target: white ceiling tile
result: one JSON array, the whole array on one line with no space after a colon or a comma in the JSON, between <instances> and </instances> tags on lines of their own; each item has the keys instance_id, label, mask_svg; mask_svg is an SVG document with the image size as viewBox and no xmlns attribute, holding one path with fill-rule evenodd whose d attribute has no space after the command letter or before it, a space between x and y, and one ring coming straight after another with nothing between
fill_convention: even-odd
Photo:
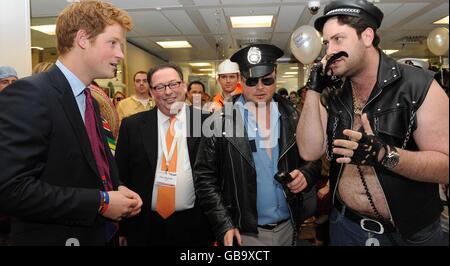
<instances>
[{"instance_id":1,"label":"white ceiling tile","mask_svg":"<svg viewBox=\"0 0 450 266\"><path fill-rule=\"evenodd\" d=\"M276 5L272 7L257 7L251 8L247 7L235 8L224 8L225 15L228 16L240 16L261 15L276 15L278 12L279 5Z\"/></svg>"},{"instance_id":2,"label":"white ceiling tile","mask_svg":"<svg viewBox=\"0 0 450 266\"><path fill-rule=\"evenodd\" d=\"M211 48L211 47L208 42L207 42L203 36L190 36L189 35L188 40L191 44L193 47L193 49L198 49L203 50L203 51Z\"/></svg>"},{"instance_id":3,"label":"white ceiling tile","mask_svg":"<svg viewBox=\"0 0 450 266\"><path fill-rule=\"evenodd\" d=\"M224 15L220 8L216 9L198 9L201 14L203 18L209 29L213 34L228 33L228 28L226 20Z\"/></svg>"},{"instance_id":4,"label":"white ceiling tile","mask_svg":"<svg viewBox=\"0 0 450 266\"><path fill-rule=\"evenodd\" d=\"M273 32L272 28L239 28L237 29L232 29L232 34L238 34L240 35L247 34L252 36L260 34L265 34Z\"/></svg>"},{"instance_id":5,"label":"white ceiling tile","mask_svg":"<svg viewBox=\"0 0 450 266\"><path fill-rule=\"evenodd\" d=\"M158 46L152 41L151 42L149 38L144 38L140 37L136 38L132 37L133 38L128 38L128 42L129 41L143 48L152 48L156 50L158 49L156 48L163 49Z\"/></svg>"},{"instance_id":6,"label":"white ceiling tile","mask_svg":"<svg viewBox=\"0 0 450 266\"><path fill-rule=\"evenodd\" d=\"M291 33L274 33L272 37L272 39L271 43L276 46L283 50L287 47L288 43L290 40Z\"/></svg>"},{"instance_id":7,"label":"white ceiling tile","mask_svg":"<svg viewBox=\"0 0 450 266\"><path fill-rule=\"evenodd\" d=\"M388 10L390 10L389 15L385 15L380 30L387 29L388 29L392 26L411 15L428 5L427 3L407 3L409 4L404 4L400 6L400 7L393 4L391 9Z\"/></svg>"},{"instance_id":8,"label":"white ceiling tile","mask_svg":"<svg viewBox=\"0 0 450 266\"><path fill-rule=\"evenodd\" d=\"M169 58L168 55L165 50L159 46L153 41L150 40L150 38L130 38L127 40L134 44L162 58L167 59Z\"/></svg>"},{"instance_id":9,"label":"white ceiling tile","mask_svg":"<svg viewBox=\"0 0 450 266\"><path fill-rule=\"evenodd\" d=\"M150 0L152 1L146 0L125 0L127 1L121 0L109 0L107 1L121 8L126 9L138 9L142 8L171 7L181 7L181 6L177 0Z\"/></svg>"},{"instance_id":10,"label":"white ceiling tile","mask_svg":"<svg viewBox=\"0 0 450 266\"><path fill-rule=\"evenodd\" d=\"M195 6L211 6L220 5L220 0L193 0Z\"/></svg>"},{"instance_id":11,"label":"white ceiling tile","mask_svg":"<svg viewBox=\"0 0 450 266\"><path fill-rule=\"evenodd\" d=\"M284 0L281 2L286 3L302 3L300 2L304 3L306 3L309 1L307 0ZM325 1L322 0L321 3L321 5L325 5L324 1L325 3Z\"/></svg>"},{"instance_id":12,"label":"white ceiling tile","mask_svg":"<svg viewBox=\"0 0 450 266\"><path fill-rule=\"evenodd\" d=\"M185 35L190 34L200 34L200 32L189 17L184 10L165 10L167 11L162 11L163 13L172 23L174 25Z\"/></svg>"},{"instance_id":13,"label":"white ceiling tile","mask_svg":"<svg viewBox=\"0 0 450 266\"><path fill-rule=\"evenodd\" d=\"M292 32L305 7L304 5L298 5L294 6L284 6L280 8L280 11L278 16L277 17L275 32Z\"/></svg>"},{"instance_id":14,"label":"white ceiling tile","mask_svg":"<svg viewBox=\"0 0 450 266\"><path fill-rule=\"evenodd\" d=\"M382 2L384 3L377 3L376 6L383 12L384 16L383 23L384 21L384 19L390 15L390 14L396 10L401 6L402 6L402 3L386 3Z\"/></svg>"},{"instance_id":15,"label":"white ceiling tile","mask_svg":"<svg viewBox=\"0 0 450 266\"><path fill-rule=\"evenodd\" d=\"M445 3L419 16L407 23L402 26L401 25L401 29L409 29L407 30L422 29L427 28L431 30L435 27L432 23L436 20L449 15L449 3Z\"/></svg>"},{"instance_id":16,"label":"white ceiling tile","mask_svg":"<svg viewBox=\"0 0 450 266\"><path fill-rule=\"evenodd\" d=\"M135 26L134 30L139 33L143 36L158 35L175 35L182 34L158 11L136 11L134 12L129 12L132 18Z\"/></svg>"},{"instance_id":17,"label":"white ceiling tile","mask_svg":"<svg viewBox=\"0 0 450 266\"><path fill-rule=\"evenodd\" d=\"M276 1L274 0L244 0L246 1L240 0L222 0L222 4L225 5L238 4L242 5L243 4L247 5L254 4L260 4L271 3L269 4L276 3L281 3L281 0Z\"/></svg>"}]
</instances>

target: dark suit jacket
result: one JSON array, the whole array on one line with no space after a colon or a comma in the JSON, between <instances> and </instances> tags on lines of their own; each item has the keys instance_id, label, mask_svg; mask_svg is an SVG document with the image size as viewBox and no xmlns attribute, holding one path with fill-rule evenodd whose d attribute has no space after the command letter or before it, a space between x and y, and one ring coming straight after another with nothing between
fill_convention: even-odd
<instances>
[{"instance_id":1,"label":"dark suit jacket","mask_svg":"<svg viewBox=\"0 0 450 266\"><path fill-rule=\"evenodd\" d=\"M12 244L25 245L65 245L70 238L81 245L105 245L105 219L97 214L100 199L99 190L102 186L83 121L68 81L56 65L50 71L16 81L0 94L0 211L12 216ZM109 160L111 178L116 189L118 185L118 172L109 149L105 149ZM100 122L98 106L94 100L94 106L99 123ZM104 145L108 146L103 135Z\"/></svg>"},{"instance_id":2,"label":"dark suit jacket","mask_svg":"<svg viewBox=\"0 0 450 266\"><path fill-rule=\"evenodd\" d=\"M126 118L122 122L119 133L115 156L119 170L121 180L125 185L139 194L143 201L142 212L135 217L126 220L121 223L121 234L127 237L128 245L185 245L187 241L189 245L207 245L208 240L212 245L212 232L205 216L196 203L192 211L182 216L177 212L164 221L157 213L151 210L151 202L158 157L158 130L157 107L149 111L142 112ZM206 116L201 114L201 110L190 107L186 115L188 120L187 127L189 134L187 138L188 151L192 168L194 164L200 139L201 127L197 124L194 129L192 116L196 117L198 123L200 118L203 122ZM171 239L170 234L178 234L174 242L166 243L167 239Z\"/></svg>"}]
</instances>

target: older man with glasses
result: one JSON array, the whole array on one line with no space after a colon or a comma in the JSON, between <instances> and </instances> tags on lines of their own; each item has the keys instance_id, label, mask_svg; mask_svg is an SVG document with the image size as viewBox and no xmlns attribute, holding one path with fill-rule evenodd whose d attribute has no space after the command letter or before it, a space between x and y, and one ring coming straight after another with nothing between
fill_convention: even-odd
<instances>
[{"instance_id":1,"label":"older man with glasses","mask_svg":"<svg viewBox=\"0 0 450 266\"><path fill-rule=\"evenodd\" d=\"M304 162L299 156L294 135L298 120L297 110L287 99L275 93L276 87L276 60L284 54L277 46L263 44L257 44L242 49L232 56L230 60L239 63L243 93L234 97L231 103L226 102L224 109L212 115L215 134L211 137L203 138L200 145L194 172L196 190L201 206L208 217L218 241L227 246L236 245L295 245L297 229L308 214L305 209L306 198L311 198L315 203L313 186L316 178L320 176L320 162ZM220 129L221 124L224 128Z\"/></svg>"},{"instance_id":2,"label":"older man with glasses","mask_svg":"<svg viewBox=\"0 0 450 266\"><path fill-rule=\"evenodd\" d=\"M165 64L151 68L147 75L150 87L150 91L157 107L149 111L139 113L124 119L122 122L117 145L116 158L122 181L134 189L142 196L143 202L142 215L130 219L122 225L124 235L121 239L123 245L126 239L129 245L174 245L205 246L212 245L213 241L211 230L206 218L198 206L194 189L192 174L192 169L195 161L201 134L195 135L194 128L201 128L201 110L185 104L186 87L180 67L172 64Z\"/></svg>"}]
</instances>

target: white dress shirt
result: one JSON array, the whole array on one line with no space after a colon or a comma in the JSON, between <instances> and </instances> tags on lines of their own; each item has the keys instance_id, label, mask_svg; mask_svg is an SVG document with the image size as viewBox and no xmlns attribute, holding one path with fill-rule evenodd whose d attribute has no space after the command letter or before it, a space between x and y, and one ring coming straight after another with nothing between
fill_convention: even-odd
<instances>
[{"instance_id":1,"label":"white dress shirt","mask_svg":"<svg viewBox=\"0 0 450 266\"><path fill-rule=\"evenodd\" d=\"M177 146L177 173L175 193L175 207L176 211L188 210L194 206L195 198L195 193L188 149L187 142L187 125L186 110L187 106L185 104L176 116L176 121L174 126L176 134L174 138L174 143L176 140ZM162 151L163 139L160 134L166 134L170 124L170 119L159 110L157 111L158 123L158 156L156 174L161 170L162 159L163 153ZM158 191L158 184L155 182L153 187L152 202L151 208L155 211Z\"/></svg>"}]
</instances>

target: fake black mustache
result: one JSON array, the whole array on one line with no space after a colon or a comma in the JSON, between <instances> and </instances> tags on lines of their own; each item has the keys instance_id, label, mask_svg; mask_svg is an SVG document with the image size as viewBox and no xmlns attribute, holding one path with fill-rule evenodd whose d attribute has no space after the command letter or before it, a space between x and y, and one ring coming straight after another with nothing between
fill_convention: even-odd
<instances>
[{"instance_id":1,"label":"fake black mustache","mask_svg":"<svg viewBox=\"0 0 450 266\"><path fill-rule=\"evenodd\" d=\"M344 57L348 57L348 53L345 52L345 51L341 51L334 54L329 58L328 57L327 63L325 67L324 72L325 74L328 73L330 67L334 62L335 61L340 58L344 56Z\"/></svg>"}]
</instances>

